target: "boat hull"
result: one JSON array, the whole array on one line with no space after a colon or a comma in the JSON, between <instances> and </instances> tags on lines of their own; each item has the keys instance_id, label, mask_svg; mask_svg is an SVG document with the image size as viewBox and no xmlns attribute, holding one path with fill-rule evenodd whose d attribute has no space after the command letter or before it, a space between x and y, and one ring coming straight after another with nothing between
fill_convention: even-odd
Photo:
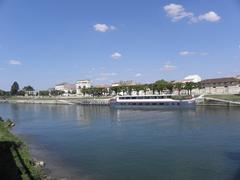
<instances>
[{"instance_id":1,"label":"boat hull","mask_svg":"<svg viewBox=\"0 0 240 180\"><path fill-rule=\"evenodd\" d=\"M154 103L150 102L138 103L120 102L114 102L110 103L110 106L113 108L119 108L123 109L127 108L136 109L174 109L191 108L195 108L196 106L195 101L177 101L175 102L168 102Z\"/></svg>"}]
</instances>

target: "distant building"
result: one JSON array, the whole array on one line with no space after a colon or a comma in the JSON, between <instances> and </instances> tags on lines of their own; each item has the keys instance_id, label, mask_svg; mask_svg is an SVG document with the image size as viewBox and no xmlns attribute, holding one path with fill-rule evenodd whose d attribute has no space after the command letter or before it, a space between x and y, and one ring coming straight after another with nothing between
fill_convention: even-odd
<instances>
[{"instance_id":1,"label":"distant building","mask_svg":"<svg viewBox=\"0 0 240 180\"><path fill-rule=\"evenodd\" d=\"M65 82L63 83L62 83L55 85L55 88L53 89L60 91L64 91L66 95L67 94L70 92L71 94L75 89L75 85L74 84L70 84Z\"/></svg>"},{"instance_id":2,"label":"distant building","mask_svg":"<svg viewBox=\"0 0 240 180\"><path fill-rule=\"evenodd\" d=\"M104 88L109 89L111 86L107 84L99 84L94 87L99 88Z\"/></svg>"},{"instance_id":3,"label":"distant building","mask_svg":"<svg viewBox=\"0 0 240 180\"><path fill-rule=\"evenodd\" d=\"M190 75L186 77L185 76L184 80L182 80L183 83L190 82L198 83L199 82L202 80L200 76L198 75Z\"/></svg>"},{"instance_id":4,"label":"distant building","mask_svg":"<svg viewBox=\"0 0 240 180\"><path fill-rule=\"evenodd\" d=\"M89 80L80 80L76 82L75 86L77 95L84 95L82 93L82 89L85 88L90 88L91 86L91 81Z\"/></svg>"},{"instance_id":5,"label":"distant building","mask_svg":"<svg viewBox=\"0 0 240 180\"><path fill-rule=\"evenodd\" d=\"M111 86L113 87L120 86L133 86L138 84L131 80L129 81L121 81L114 83L113 82Z\"/></svg>"},{"instance_id":6,"label":"distant building","mask_svg":"<svg viewBox=\"0 0 240 180\"><path fill-rule=\"evenodd\" d=\"M190 82L197 83L201 82L202 79L201 78L199 75L190 75L186 76L183 80L175 81L173 82L175 83L179 82L181 83L185 83ZM199 89L193 89L192 92L193 95L198 95L199 93ZM183 95L187 95L188 93L188 91L184 89L182 90L181 90L180 94ZM179 94L178 90L177 89L173 89L175 90L171 93L175 94Z\"/></svg>"},{"instance_id":7,"label":"distant building","mask_svg":"<svg viewBox=\"0 0 240 180\"><path fill-rule=\"evenodd\" d=\"M209 94L239 94L240 92L240 80L239 76L235 77L228 77L212 79L208 79L201 81L200 85L201 85L200 93Z\"/></svg>"}]
</instances>

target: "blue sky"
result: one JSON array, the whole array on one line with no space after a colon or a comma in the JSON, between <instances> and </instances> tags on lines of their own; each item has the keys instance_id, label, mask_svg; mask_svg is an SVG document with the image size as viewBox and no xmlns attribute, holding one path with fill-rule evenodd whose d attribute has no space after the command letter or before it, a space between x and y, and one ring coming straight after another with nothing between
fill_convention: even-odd
<instances>
[{"instance_id":1,"label":"blue sky","mask_svg":"<svg viewBox=\"0 0 240 180\"><path fill-rule=\"evenodd\" d=\"M138 82L150 82L160 79L173 80L181 79L190 74L198 74L203 78L240 75L240 0L205 0L197 1L177 0L173 1L155 0L100 0L43 0L39 1L21 0L0 0L0 71L1 75L0 82L0 89L8 90L14 81L18 81L21 87L31 84L37 89L45 89L51 87L60 82L74 82L79 79L91 79L94 84L110 83L120 80L134 80Z\"/></svg>"}]
</instances>

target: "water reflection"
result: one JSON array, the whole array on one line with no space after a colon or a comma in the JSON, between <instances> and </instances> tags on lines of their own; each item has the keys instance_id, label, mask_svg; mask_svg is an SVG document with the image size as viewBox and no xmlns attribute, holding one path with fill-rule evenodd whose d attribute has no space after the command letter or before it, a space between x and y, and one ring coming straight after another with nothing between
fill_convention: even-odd
<instances>
[{"instance_id":1,"label":"water reflection","mask_svg":"<svg viewBox=\"0 0 240 180\"><path fill-rule=\"evenodd\" d=\"M209 179L235 179L239 177L239 158L234 154L225 152L239 152L240 148L239 138L240 134L240 109L232 108L202 107L194 109L186 110L140 110L112 109L106 106L79 106L31 105L9 104L0 104L0 115L14 119L17 125L14 129L17 133L23 134L32 138L29 142L35 145L37 149L43 150L48 152L41 158L49 157L49 162L56 171L60 169L65 169L64 174L70 174L71 179L79 179L79 177L88 177L94 179L129 179L130 176L134 179L192 179L196 180Z\"/></svg>"}]
</instances>

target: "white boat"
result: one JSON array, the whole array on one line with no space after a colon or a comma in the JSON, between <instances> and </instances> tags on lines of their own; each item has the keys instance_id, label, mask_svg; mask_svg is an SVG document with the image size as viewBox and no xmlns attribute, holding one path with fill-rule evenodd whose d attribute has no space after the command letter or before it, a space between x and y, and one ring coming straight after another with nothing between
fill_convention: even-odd
<instances>
[{"instance_id":1,"label":"white boat","mask_svg":"<svg viewBox=\"0 0 240 180\"><path fill-rule=\"evenodd\" d=\"M170 95L138 95L136 96L117 96L111 99L110 102L110 106L116 108L194 108L195 106L195 98L193 98L185 100L178 100L172 99L172 96Z\"/></svg>"}]
</instances>

